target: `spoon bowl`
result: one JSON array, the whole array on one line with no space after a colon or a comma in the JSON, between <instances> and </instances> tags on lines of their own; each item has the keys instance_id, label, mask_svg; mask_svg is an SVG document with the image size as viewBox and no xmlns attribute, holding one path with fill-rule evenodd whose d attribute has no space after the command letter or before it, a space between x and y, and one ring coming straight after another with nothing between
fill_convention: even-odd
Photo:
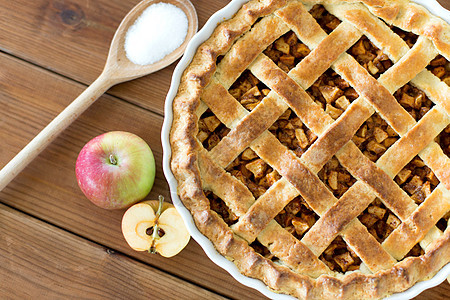
<instances>
[{"instance_id":1,"label":"spoon bowl","mask_svg":"<svg viewBox=\"0 0 450 300\"><path fill-rule=\"evenodd\" d=\"M195 9L191 2L186 0L144 0L135 6L125 17L122 21L113 38L105 67L105 71L111 70L114 71L111 75L122 81L134 79L157 71L171 64L179 58L183 53L188 43L198 30L198 21ZM188 20L188 29L186 37L184 41L179 47L159 61L152 64L144 65L138 65L132 62L127 58L125 48L125 40L128 29L133 25L146 8L151 5L161 2L171 4L181 9L185 14Z\"/></svg>"},{"instance_id":2,"label":"spoon bowl","mask_svg":"<svg viewBox=\"0 0 450 300\"><path fill-rule=\"evenodd\" d=\"M189 41L197 31L198 23L195 8L189 0L167 0L163 1L153 0L144 0L138 4L125 16L114 35L104 69L98 78L80 95L56 117L32 140L6 165L0 171L0 191L37 156L43 150L66 128L86 110L97 99L113 85L140 77L162 69L172 63L182 55ZM188 30L187 35L184 41L179 47L159 61L153 64L145 65L139 65L135 64L128 59L125 52L125 38L128 30L147 7L158 2L165 2L176 6L182 10L186 15L188 19Z\"/></svg>"}]
</instances>

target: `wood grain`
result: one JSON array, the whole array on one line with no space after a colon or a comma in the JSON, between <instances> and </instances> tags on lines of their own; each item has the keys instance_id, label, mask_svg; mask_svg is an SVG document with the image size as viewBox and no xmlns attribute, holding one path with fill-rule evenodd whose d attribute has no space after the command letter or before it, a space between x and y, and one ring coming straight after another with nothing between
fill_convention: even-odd
<instances>
[{"instance_id":1,"label":"wood grain","mask_svg":"<svg viewBox=\"0 0 450 300\"><path fill-rule=\"evenodd\" d=\"M1 298L19 299L39 296L41 298L84 298L147 299L151 298L172 299L224 299L223 297L160 271L115 252L81 238L0 204L0 228L2 228L2 238L0 238L0 271L0 284Z\"/></svg>"},{"instance_id":2,"label":"wood grain","mask_svg":"<svg viewBox=\"0 0 450 300\"><path fill-rule=\"evenodd\" d=\"M138 261L139 274L148 275L158 269L162 272L159 276L186 281L189 287L195 285L206 288L226 297L238 299L263 299L261 294L240 284L209 260L200 247L193 241L178 255L170 259L132 251L126 244L120 232L120 223L123 211L108 211L95 207L84 197L76 184L74 166L78 152L87 141L98 134L112 130L126 130L140 135L152 146L157 164L157 176L154 188L147 199L155 199L160 193L168 198L168 188L161 169L162 153L160 138L164 101L175 63L167 68L141 79L119 85L110 90L108 95L102 97L71 126L0 194L0 202L30 215L17 228L10 224L6 232L0 215L0 271L5 261L28 262L0 272L0 299L3 295L2 279L9 275L8 296L28 291L20 287L28 280L45 276L36 260L54 256L53 266L57 269L50 279L24 286L34 286L25 297L37 296L44 291L62 299L63 288L74 279L63 272L74 270L64 246L54 249L47 245L56 241L73 246L74 241L82 244L78 250L89 258L87 265L99 276L109 270L102 264L115 261L105 256L103 246L128 255L129 261L120 254L120 262L114 270L122 277L130 276L129 268L135 268L134 261ZM0 65L0 168L4 165L38 132L101 73L112 36L121 19L140 0L15 0L0 0ZM87 298L109 297L102 284L91 275L85 278L77 277L77 288L84 290ZM211 14L229 2L224 0L193 0L199 15L199 29ZM423 293L416 299L447 299L450 292L449 284L445 282L439 286ZM144 282L145 287L135 293L151 295L153 290L148 282ZM28 230L40 238L29 246L22 240L33 241L33 236L28 235ZM10 220L23 215L9 210L7 214ZM441 3L450 9L450 0L442 0ZM39 225L37 231L22 224ZM82 258L75 254L78 264L83 265ZM20 235L30 237L20 240ZM7 242L14 241L14 246Z\"/></svg>"}]
</instances>

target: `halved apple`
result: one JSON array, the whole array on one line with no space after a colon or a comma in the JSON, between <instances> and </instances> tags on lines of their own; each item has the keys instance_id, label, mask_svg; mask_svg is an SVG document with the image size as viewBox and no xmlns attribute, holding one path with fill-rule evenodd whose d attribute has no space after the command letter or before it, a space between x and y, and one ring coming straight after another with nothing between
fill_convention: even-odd
<instances>
[{"instance_id":1,"label":"halved apple","mask_svg":"<svg viewBox=\"0 0 450 300\"><path fill-rule=\"evenodd\" d=\"M148 251L152 253L158 253L165 257L171 257L179 253L189 242L190 236L180 215L173 205L164 201L161 195L159 200L144 201L130 207L125 213L122 220L122 232L126 240L130 247L137 251Z\"/></svg>"}]
</instances>

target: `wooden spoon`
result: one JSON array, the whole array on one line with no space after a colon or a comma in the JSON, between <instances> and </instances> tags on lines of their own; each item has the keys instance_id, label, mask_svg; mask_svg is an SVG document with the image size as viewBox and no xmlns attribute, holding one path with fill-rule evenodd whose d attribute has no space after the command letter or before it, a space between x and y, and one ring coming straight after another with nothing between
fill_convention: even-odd
<instances>
[{"instance_id":1,"label":"wooden spoon","mask_svg":"<svg viewBox=\"0 0 450 300\"><path fill-rule=\"evenodd\" d=\"M43 150L65 129L89 107L99 97L111 87L116 84L134 79L162 69L172 63L182 55L189 41L196 32L198 27L197 15L194 7L189 0L166 0L162 1L154 0L144 0L138 4L125 16L118 28L112 40L107 60L104 68L99 77L52 121L26 146L0 171L0 191L12 180ZM182 45L161 60L153 64L145 65L138 65L133 63L127 58L124 47L126 34L130 26L134 24L136 20L147 7L158 2L163 2L172 4L183 10L188 19L188 30L186 38Z\"/></svg>"}]
</instances>

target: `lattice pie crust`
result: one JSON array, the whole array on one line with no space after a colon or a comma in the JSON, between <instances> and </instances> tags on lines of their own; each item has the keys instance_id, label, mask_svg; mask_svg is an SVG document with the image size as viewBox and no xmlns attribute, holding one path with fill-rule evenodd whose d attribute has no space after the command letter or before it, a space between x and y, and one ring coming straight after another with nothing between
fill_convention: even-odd
<instances>
[{"instance_id":1,"label":"lattice pie crust","mask_svg":"<svg viewBox=\"0 0 450 300\"><path fill-rule=\"evenodd\" d=\"M366 0L360 1L273 1L248 1L233 18L218 25L209 39L201 45L184 75L173 103L174 118L170 138L172 149L171 167L178 182L179 197L190 211L199 230L213 242L218 252L233 262L244 275L260 279L273 291L305 299L379 298L407 289L416 282L430 277L450 261L448 218L450 207L450 26L418 5L405 1Z\"/></svg>"}]
</instances>

